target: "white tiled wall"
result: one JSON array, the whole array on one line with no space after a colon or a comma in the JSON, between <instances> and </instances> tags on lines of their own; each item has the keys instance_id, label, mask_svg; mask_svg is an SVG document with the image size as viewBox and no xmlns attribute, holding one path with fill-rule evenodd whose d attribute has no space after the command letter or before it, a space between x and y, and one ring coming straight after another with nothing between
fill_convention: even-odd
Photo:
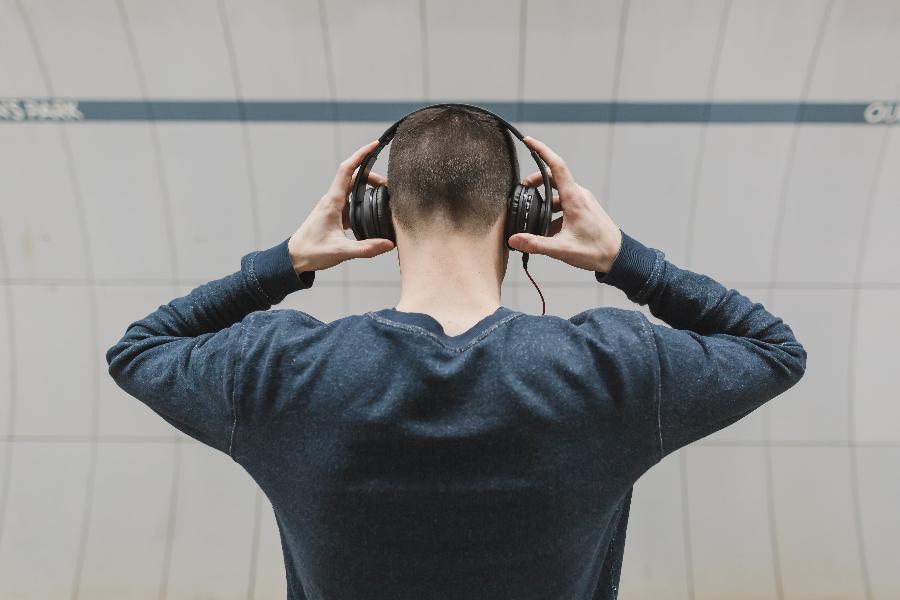
<instances>
[{"instance_id":1,"label":"white tiled wall","mask_svg":"<svg viewBox=\"0 0 900 600\"><path fill-rule=\"evenodd\" d=\"M200 283L233 272L244 253L279 243L294 231L326 190L341 159L383 132L389 122L161 122L0 123L0 487L0 598L279 598L286 594L280 542L270 505L248 476L224 456L177 432L109 380L102 354L130 323ZM800 385L728 428L675 453L644 475L635 488L620 598L900 598L896 548L900 427L895 370L900 245L900 129L846 124L516 123L556 150L626 232L662 251L677 265L708 274L782 315L809 350L808 372ZM677 0L572 0L296 2L93 0L78 2L0 0L0 98L55 96L105 100L517 101L542 102L864 102L896 99L900 88L900 4L892 0ZM292 295L278 307L306 311L324 321L396 305L400 288L396 252L318 273L313 289ZM529 265L547 300L548 313L566 318L597 305L630 308L662 322L618 291L596 284L593 275L535 255ZM503 305L535 315L541 302L513 252L502 292ZM522 176L536 168L520 145ZM374 169L387 173L388 150Z\"/></svg>"}]
</instances>

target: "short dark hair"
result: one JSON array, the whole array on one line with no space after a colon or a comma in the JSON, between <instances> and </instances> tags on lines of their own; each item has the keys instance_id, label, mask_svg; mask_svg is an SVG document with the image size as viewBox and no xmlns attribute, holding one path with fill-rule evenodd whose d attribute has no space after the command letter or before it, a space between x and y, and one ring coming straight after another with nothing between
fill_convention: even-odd
<instances>
[{"instance_id":1,"label":"short dark hair","mask_svg":"<svg viewBox=\"0 0 900 600\"><path fill-rule=\"evenodd\" d=\"M519 178L519 168L513 137L503 124L491 115L465 107L436 107L423 110L406 118L399 126L391 142L387 177L390 194L390 207L395 220L414 236L418 225L429 219L443 217L451 229L475 236L487 233L505 211L508 199Z\"/></svg>"}]
</instances>

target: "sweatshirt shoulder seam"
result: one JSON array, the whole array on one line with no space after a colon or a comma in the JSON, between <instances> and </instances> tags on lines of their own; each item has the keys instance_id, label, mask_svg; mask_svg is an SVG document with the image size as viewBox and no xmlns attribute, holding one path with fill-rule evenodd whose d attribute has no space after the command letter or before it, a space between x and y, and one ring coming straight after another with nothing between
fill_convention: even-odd
<instances>
[{"instance_id":1,"label":"sweatshirt shoulder seam","mask_svg":"<svg viewBox=\"0 0 900 600\"><path fill-rule=\"evenodd\" d=\"M241 342L236 365L232 366L231 397L231 403L233 416L233 420L229 443L228 453L232 460L236 461L234 453L234 445L238 420L237 391L238 387L237 377L238 367L243 361L244 350L246 345L247 335L245 328L246 322L250 319L243 319L239 327Z\"/></svg>"},{"instance_id":2,"label":"sweatshirt shoulder seam","mask_svg":"<svg viewBox=\"0 0 900 600\"><path fill-rule=\"evenodd\" d=\"M662 438L661 417L661 366L659 362L659 354L654 335L649 327L650 323L646 316L641 311L635 311L638 315L642 331L647 340L648 348L655 357L656 383L655 390L656 430L656 438L659 454L658 462L664 457L664 447Z\"/></svg>"}]
</instances>

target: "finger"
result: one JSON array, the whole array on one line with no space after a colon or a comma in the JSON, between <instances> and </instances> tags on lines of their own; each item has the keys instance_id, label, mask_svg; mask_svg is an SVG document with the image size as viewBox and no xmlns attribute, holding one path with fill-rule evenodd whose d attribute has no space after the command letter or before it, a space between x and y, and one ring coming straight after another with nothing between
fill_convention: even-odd
<instances>
[{"instance_id":1,"label":"finger","mask_svg":"<svg viewBox=\"0 0 900 600\"><path fill-rule=\"evenodd\" d=\"M349 188L352 174L361 163L365 156L369 154L378 144L378 140L373 140L355 151L352 155L340 163L339 167L331 186L331 191L344 194L349 193Z\"/></svg>"},{"instance_id":2,"label":"finger","mask_svg":"<svg viewBox=\"0 0 900 600\"><path fill-rule=\"evenodd\" d=\"M574 179L565 161L548 146L539 140L530 136L525 136L523 139L528 146L535 150L538 154L549 166L553 171L555 179L559 186L567 187L575 183Z\"/></svg>"},{"instance_id":3,"label":"finger","mask_svg":"<svg viewBox=\"0 0 900 600\"><path fill-rule=\"evenodd\" d=\"M374 171L370 171L367 177L367 183L374 186L382 186L387 185L387 178L383 175ZM355 169L351 176L351 183L356 180L359 172L359 168Z\"/></svg>"},{"instance_id":4,"label":"finger","mask_svg":"<svg viewBox=\"0 0 900 600\"><path fill-rule=\"evenodd\" d=\"M349 198L345 194L337 195L329 195L324 196L323 201L331 202L336 205L340 206L342 215L342 228L346 230L351 228L350 217L349 219L350 205ZM386 177L371 170L368 177L368 183L377 186L386 185L387 181Z\"/></svg>"},{"instance_id":5,"label":"finger","mask_svg":"<svg viewBox=\"0 0 900 600\"><path fill-rule=\"evenodd\" d=\"M368 183L374 186L382 186L387 185L387 178L380 174L370 170L368 177Z\"/></svg>"},{"instance_id":6,"label":"finger","mask_svg":"<svg viewBox=\"0 0 900 600\"><path fill-rule=\"evenodd\" d=\"M523 185L534 187L538 185L543 185L543 178L540 171L535 171L522 180ZM548 176L552 188L557 188L556 182L555 182L552 171L547 167Z\"/></svg>"},{"instance_id":7,"label":"finger","mask_svg":"<svg viewBox=\"0 0 900 600\"><path fill-rule=\"evenodd\" d=\"M388 252L394 248L394 243L390 240L382 238L374 238L363 240L348 240L348 244L343 247L343 254L346 259L359 258L370 258Z\"/></svg>"},{"instance_id":8,"label":"finger","mask_svg":"<svg viewBox=\"0 0 900 600\"><path fill-rule=\"evenodd\" d=\"M553 256L558 252L557 242L549 237L526 233L516 233L508 239L509 246L516 250L523 252Z\"/></svg>"}]
</instances>

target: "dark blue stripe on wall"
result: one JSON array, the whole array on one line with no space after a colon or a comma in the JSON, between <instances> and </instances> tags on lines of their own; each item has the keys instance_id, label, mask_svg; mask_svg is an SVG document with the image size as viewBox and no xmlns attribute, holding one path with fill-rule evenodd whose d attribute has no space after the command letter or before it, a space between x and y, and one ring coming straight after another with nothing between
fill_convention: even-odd
<instances>
[{"instance_id":1,"label":"dark blue stripe on wall","mask_svg":"<svg viewBox=\"0 0 900 600\"><path fill-rule=\"evenodd\" d=\"M84 100L57 98L0 99L0 122L71 121L245 121L262 122L391 122L427 103L417 101L290 101L170 100ZM896 124L900 115L900 101L874 101L870 103L702 102L526 102L470 101L509 119L521 122L576 123L820 123L847 124Z\"/></svg>"}]
</instances>

